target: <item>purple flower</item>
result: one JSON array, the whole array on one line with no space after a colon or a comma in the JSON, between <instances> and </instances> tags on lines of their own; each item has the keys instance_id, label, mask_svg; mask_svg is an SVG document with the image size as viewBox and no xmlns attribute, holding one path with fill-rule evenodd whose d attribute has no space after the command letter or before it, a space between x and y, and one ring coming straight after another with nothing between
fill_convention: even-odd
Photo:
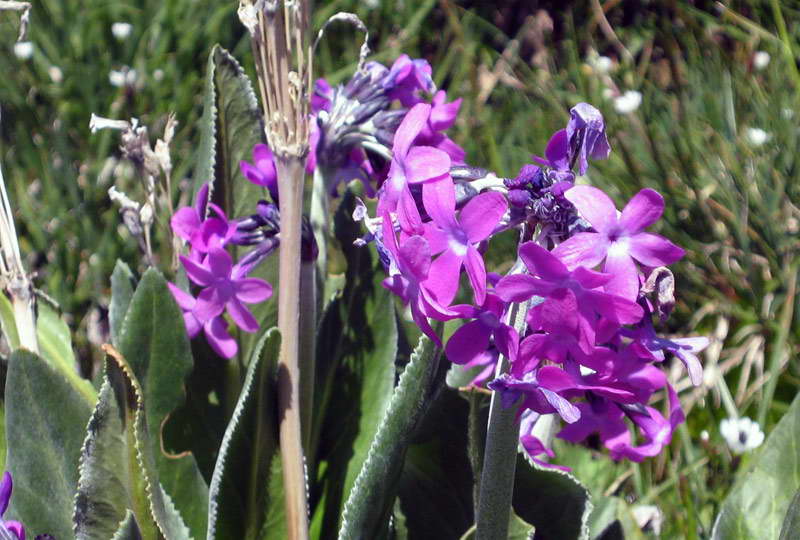
<instances>
[{"instance_id":1,"label":"purple flower","mask_svg":"<svg viewBox=\"0 0 800 540\"><path fill-rule=\"evenodd\" d=\"M437 298L422 284L427 280L431 266L430 250L426 239L420 236L411 236L403 242L402 246L398 246L389 214L383 214L383 243L391 255L390 274L382 283L384 287L400 297L403 302L409 306L413 319L421 331L441 347L441 341L428 322L427 317L444 320L456 318L459 314L441 305Z\"/></svg>"},{"instance_id":2,"label":"purple flower","mask_svg":"<svg viewBox=\"0 0 800 540\"><path fill-rule=\"evenodd\" d=\"M571 272L557 256L531 241L519 247L519 255L529 270L536 275L516 274L504 277L497 285L498 296L507 301L520 302L536 296L544 297L545 301L533 310L542 312L539 318L546 329L548 325L563 325L563 321L578 314L577 336L582 349L588 353L594 345L595 329L599 315L617 323L634 323L641 319L643 312L642 308L636 303L614 295L593 290L608 283L613 277L580 266Z\"/></svg>"},{"instance_id":3,"label":"purple flower","mask_svg":"<svg viewBox=\"0 0 800 540\"><path fill-rule=\"evenodd\" d=\"M555 172L555 180L567 180L571 181L574 177L572 170L577 161L579 175L584 175L588 169L588 158L597 159L606 159L610 153L610 146L607 139L602 114L594 107L586 103L579 103L570 110L571 116L566 129L556 132L549 141L545 151L546 159L535 156L532 158L541 164L552 168Z\"/></svg>"},{"instance_id":4,"label":"purple flower","mask_svg":"<svg viewBox=\"0 0 800 540\"><path fill-rule=\"evenodd\" d=\"M635 301L639 290L639 276L634 260L650 267L666 266L680 259L685 251L659 235L645 232L644 229L656 222L663 213L664 201L659 193L649 188L642 190L631 199L619 215L613 202L604 192L595 187L580 185L566 191L565 196L596 231L578 233L558 246L553 252L570 268L582 266L592 268L605 259L604 271L612 276L604 287L606 292Z\"/></svg>"},{"instance_id":5,"label":"purple flower","mask_svg":"<svg viewBox=\"0 0 800 540\"><path fill-rule=\"evenodd\" d=\"M425 227L425 237L429 241L432 253L442 252L432 264L428 286L443 304L448 305L452 302L458 289L461 267L465 266L470 283L474 291L475 303L482 305L486 297L486 273L483 259L476 246L489 237L504 215L508 207L505 197L497 192L488 192L478 195L469 201L461 211L458 220L455 214L455 188L451 179L447 178L440 181L423 185L423 203L435 226Z\"/></svg>"},{"instance_id":6,"label":"purple flower","mask_svg":"<svg viewBox=\"0 0 800 540\"><path fill-rule=\"evenodd\" d=\"M182 256L181 260L190 279L195 283L204 287L199 296L192 312L199 322L204 324L226 311L240 328L247 332L255 332L259 326L257 321L243 303L257 303L268 299L272 293L272 288L266 281L256 278L245 278L241 268L232 264L231 256L224 249L212 248L209 253L205 264L200 264Z\"/></svg>"},{"instance_id":7,"label":"purple flower","mask_svg":"<svg viewBox=\"0 0 800 540\"><path fill-rule=\"evenodd\" d=\"M415 144L423 146L430 146L438 148L446 152L450 157L453 163L464 163L465 151L442 132L454 125L462 100L461 98L448 103L445 91L441 90L434 95L431 104L431 112L427 123L415 140Z\"/></svg>"},{"instance_id":8,"label":"purple flower","mask_svg":"<svg viewBox=\"0 0 800 540\"><path fill-rule=\"evenodd\" d=\"M707 337L700 336L668 339L658 337L649 321L644 322L633 330L626 329L622 331L623 335L634 339L630 347L637 356L656 361L663 361L665 357L664 352L670 352L681 360L686 367L693 385L698 386L702 383L703 375L703 368L696 354L702 351L709 345L710 341Z\"/></svg>"},{"instance_id":9,"label":"purple flower","mask_svg":"<svg viewBox=\"0 0 800 540\"><path fill-rule=\"evenodd\" d=\"M209 187L205 183L197 194L194 206L180 208L173 216L170 223L174 233L179 237L189 242L194 253L206 253L210 247L222 247L232 238L236 231L236 225L229 223L222 209L213 203L208 202ZM207 206L215 213L216 217L205 218Z\"/></svg>"},{"instance_id":10,"label":"purple flower","mask_svg":"<svg viewBox=\"0 0 800 540\"><path fill-rule=\"evenodd\" d=\"M395 134L392 151L393 155L388 176L382 187L378 208L379 215L389 212L397 212L401 229L410 234L422 234L422 220L408 185L440 180L449 174L451 162L450 158L444 151L428 146L411 147L414 140L425 125L430 114L430 105L420 103L408 111Z\"/></svg>"},{"instance_id":11,"label":"purple flower","mask_svg":"<svg viewBox=\"0 0 800 540\"><path fill-rule=\"evenodd\" d=\"M203 323L195 316L194 311L197 302L195 298L171 283L167 284L178 305L182 310L187 333L190 339L196 337L202 329L209 344L215 352L224 358L231 358L235 356L238 350L237 343L228 332L225 320L221 315L211 318Z\"/></svg>"},{"instance_id":12,"label":"purple flower","mask_svg":"<svg viewBox=\"0 0 800 540\"><path fill-rule=\"evenodd\" d=\"M555 454L551 449L546 447L540 439L533 435L533 429L540 416L540 415L530 410L525 410L521 416L520 421L520 435L519 440L520 444L533 462L542 467L547 468L556 469L568 472L571 470L569 467L552 464L536 456L544 455L550 458L554 458Z\"/></svg>"},{"instance_id":13,"label":"purple flower","mask_svg":"<svg viewBox=\"0 0 800 540\"><path fill-rule=\"evenodd\" d=\"M4 533L12 533L20 540L25 540L25 531L24 527L19 521L7 520L2 519L8 507L13 489L13 482L11 474L6 470L3 475L2 482L0 482L0 529ZM8 534L4 534L4 538L9 537Z\"/></svg>"},{"instance_id":14,"label":"purple flower","mask_svg":"<svg viewBox=\"0 0 800 540\"><path fill-rule=\"evenodd\" d=\"M264 144L257 144L253 149L253 157L254 165L244 160L240 161L240 168L242 173L246 179L255 184L267 188L274 202L278 204L278 193L277 174L274 159L272 152L268 146Z\"/></svg>"}]
</instances>

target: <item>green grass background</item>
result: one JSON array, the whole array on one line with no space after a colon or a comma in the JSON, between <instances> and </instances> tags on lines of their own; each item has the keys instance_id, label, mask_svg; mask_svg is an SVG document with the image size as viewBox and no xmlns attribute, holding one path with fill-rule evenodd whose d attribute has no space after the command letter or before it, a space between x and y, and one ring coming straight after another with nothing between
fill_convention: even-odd
<instances>
[{"instance_id":1,"label":"green grass background","mask_svg":"<svg viewBox=\"0 0 800 540\"><path fill-rule=\"evenodd\" d=\"M727 10L712 2L677 0L666 2L619 1L562 3L417 1L365 2L339 0L317 3L313 19L315 28L337 11L356 11L369 27L374 58L388 63L403 52L430 60L437 85L465 101L451 136L466 148L469 162L512 177L533 153L541 154L550 134L565 125L570 105L588 100L604 111L613 152L609 160L592 164L589 181L608 190L620 206L641 187L654 187L667 197L667 211L656 229L687 249L689 255L676 266L678 306L666 330L671 333L712 335L721 344L705 356L707 384L695 390L688 385L681 367L671 370L689 417L665 454L640 465L577 458L574 450L562 448L561 456L594 491L619 494L631 501L658 505L665 514L664 537L706 537L720 502L745 464L728 453L717 427L728 414L719 395L729 393L739 413L756 419L769 431L800 387L797 359L800 325L796 280L800 242L800 165L798 161L800 9L793 1L730 2ZM114 132L89 133L90 113L117 118L137 117L159 135L169 112L175 112L180 123L172 151L177 202L181 183L187 184L201 107L203 69L208 52L216 41L232 51L249 70L251 53L233 1L132 1L43 0L34 2L29 37L35 48L32 59L20 60L13 53L18 17L0 12L0 162L7 180L26 265L37 274L36 285L57 300L77 336L75 343L84 364L91 362L94 343L103 339L111 271L117 257L135 264L138 252L105 193L112 184L135 196L139 187L131 169L121 163ZM318 74L339 83L353 71L362 37L346 26L335 26L320 46L315 62ZM630 116L616 113L606 90L617 93L635 89L643 94L642 106ZM123 66L134 68L140 76L134 88L114 88L108 73ZM590 60L597 53L614 58L614 68L607 76L597 73ZM130 22L134 30L126 41L113 38L110 25L117 21ZM748 127L768 131L769 140L757 148L747 141ZM768 51L772 60L763 71L752 66L753 52ZM592 7L603 9L605 21Z\"/></svg>"}]
</instances>

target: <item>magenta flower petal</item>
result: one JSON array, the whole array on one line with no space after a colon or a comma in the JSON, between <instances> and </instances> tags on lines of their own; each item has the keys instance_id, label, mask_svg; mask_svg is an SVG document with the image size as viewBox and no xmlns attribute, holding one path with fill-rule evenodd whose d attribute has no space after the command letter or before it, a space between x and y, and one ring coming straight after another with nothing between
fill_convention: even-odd
<instances>
[{"instance_id":1,"label":"magenta flower petal","mask_svg":"<svg viewBox=\"0 0 800 540\"><path fill-rule=\"evenodd\" d=\"M406 180L410 183L419 183L440 180L449 174L451 163L450 156L445 152L436 148L428 146L415 146L409 150L403 162L406 174Z\"/></svg>"},{"instance_id":2,"label":"magenta flower petal","mask_svg":"<svg viewBox=\"0 0 800 540\"><path fill-rule=\"evenodd\" d=\"M550 166L558 170L569 170L570 166L569 159L569 142L566 128L556 132L550 139L545 150L545 155Z\"/></svg>"},{"instance_id":3,"label":"magenta flower petal","mask_svg":"<svg viewBox=\"0 0 800 540\"><path fill-rule=\"evenodd\" d=\"M204 326L204 333L209 344L215 352L224 358L231 358L235 356L238 350L238 347L236 342L227 331L227 325L222 317L217 317L207 322Z\"/></svg>"},{"instance_id":4,"label":"magenta flower petal","mask_svg":"<svg viewBox=\"0 0 800 540\"><path fill-rule=\"evenodd\" d=\"M409 189L408 184L404 184L401 190L396 210L398 221L402 230L408 234L417 235L424 233L424 229L421 217L415 201Z\"/></svg>"},{"instance_id":5,"label":"magenta flower petal","mask_svg":"<svg viewBox=\"0 0 800 540\"><path fill-rule=\"evenodd\" d=\"M183 317L188 337L191 339L195 338L199 333L202 328L202 325L192 311L186 311L183 313Z\"/></svg>"},{"instance_id":6,"label":"magenta flower petal","mask_svg":"<svg viewBox=\"0 0 800 540\"><path fill-rule=\"evenodd\" d=\"M653 267L669 265L681 259L684 255L685 251L665 238L656 234L642 232L629 239L629 251L630 255L643 264L647 266Z\"/></svg>"},{"instance_id":7,"label":"magenta flower petal","mask_svg":"<svg viewBox=\"0 0 800 540\"><path fill-rule=\"evenodd\" d=\"M569 272L566 266L552 253L534 242L526 242L519 247L519 255L529 270L534 274L548 281L558 281L567 277Z\"/></svg>"},{"instance_id":8,"label":"magenta flower petal","mask_svg":"<svg viewBox=\"0 0 800 540\"><path fill-rule=\"evenodd\" d=\"M664 209L664 199L658 192L649 188L640 191L632 197L622 211L618 223L621 228L627 231L628 235L635 235L654 223L661 217Z\"/></svg>"},{"instance_id":9,"label":"magenta flower petal","mask_svg":"<svg viewBox=\"0 0 800 540\"><path fill-rule=\"evenodd\" d=\"M256 303L261 302L271 297L273 291L271 285L267 282L261 279L255 278L245 278L234 281L235 296L241 301L247 303Z\"/></svg>"},{"instance_id":10,"label":"magenta flower petal","mask_svg":"<svg viewBox=\"0 0 800 540\"><path fill-rule=\"evenodd\" d=\"M587 232L582 232L571 237L556 247L552 253L557 257L570 269L574 269L579 266L584 266L590 268L597 266L605 257L610 244L606 236L602 234Z\"/></svg>"},{"instance_id":11,"label":"magenta flower petal","mask_svg":"<svg viewBox=\"0 0 800 540\"><path fill-rule=\"evenodd\" d=\"M232 297L226 304L227 312L231 317L237 326L246 332L252 333L258 330L259 326L257 321L248 308L235 297Z\"/></svg>"},{"instance_id":12,"label":"magenta flower petal","mask_svg":"<svg viewBox=\"0 0 800 540\"><path fill-rule=\"evenodd\" d=\"M440 228L433 222L424 223L424 238L428 241L431 254L435 255L443 251L448 248L448 241L449 237L447 233ZM435 184L427 184L431 186ZM424 187L423 189L423 195L424 193Z\"/></svg>"},{"instance_id":13,"label":"magenta flower petal","mask_svg":"<svg viewBox=\"0 0 800 540\"><path fill-rule=\"evenodd\" d=\"M426 125L430 112L431 107L428 104L420 103L413 107L407 112L395 134L393 142L393 148L394 160L402 161L408 153L412 143L419 133Z\"/></svg>"},{"instance_id":14,"label":"magenta flower petal","mask_svg":"<svg viewBox=\"0 0 800 540\"><path fill-rule=\"evenodd\" d=\"M4 515L8 507L13 487L13 481L12 476L7 470L3 474L2 482L0 482L0 517Z\"/></svg>"},{"instance_id":15,"label":"magenta flower petal","mask_svg":"<svg viewBox=\"0 0 800 540\"><path fill-rule=\"evenodd\" d=\"M12 520L4 521L3 524L8 531L12 532L16 536L18 540L25 540L26 536L24 526L18 521Z\"/></svg>"},{"instance_id":16,"label":"magenta flower petal","mask_svg":"<svg viewBox=\"0 0 800 540\"><path fill-rule=\"evenodd\" d=\"M467 234L470 243L481 242L490 235L503 217L508 207L507 199L499 192L487 192L478 195L469 201L460 212L459 219L462 228Z\"/></svg>"},{"instance_id":17,"label":"magenta flower petal","mask_svg":"<svg viewBox=\"0 0 800 540\"><path fill-rule=\"evenodd\" d=\"M477 305L482 305L486 297L486 272L484 262L476 248L469 246L466 255L465 264L467 275L474 292L474 298Z\"/></svg>"},{"instance_id":18,"label":"magenta flower petal","mask_svg":"<svg viewBox=\"0 0 800 540\"><path fill-rule=\"evenodd\" d=\"M604 272L613 276L612 278L604 287L605 292L622 297L633 302L638 298L639 285L638 270L632 258L628 255L623 253L613 255L609 255L606 259L604 267Z\"/></svg>"},{"instance_id":19,"label":"magenta flower petal","mask_svg":"<svg viewBox=\"0 0 800 540\"><path fill-rule=\"evenodd\" d=\"M614 322L624 324L633 324L640 321L644 313L643 309L636 303L622 297L597 291L590 291L585 294L585 299L591 303L591 307L608 319Z\"/></svg>"},{"instance_id":20,"label":"magenta flower petal","mask_svg":"<svg viewBox=\"0 0 800 540\"><path fill-rule=\"evenodd\" d=\"M603 233L610 232L611 228L617 224L617 217L616 208L612 200L601 190L592 186L584 185L577 185L566 191L564 195L576 208L582 217L588 221L596 231Z\"/></svg>"},{"instance_id":21,"label":"magenta flower petal","mask_svg":"<svg viewBox=\"0 0 800 540\"><path fill-rule=\"evenodd\" d=\"M431 111L429 122L432 128L436 131L442 131L451 127L454 123L463 100L459 98L450 103L446 103L446 95L445 91L441 90L435 94L433 101L434 105Z\"/></svg>"},{"instance_id":22,"label":"magenta flower petal","mask_svg":"<svg viewBox=\"0 0 800 540\"><path fill-rule=\"evenodd\" d=\"M445 353L447 357L451 362L462 365L474 360L485 352L489 345L489 338L492 330L480 321L476 320L465 324L455 331L448 341L445 348Z\"/></svg>"},{"instance_id":23,"label":"magenta flower petal","mask_svg":"<svg viewBox=\"0 0 800 540\"><path fill-rule=\"evenodd\" d=\"M173 232L178 236L186 241L190 241L195 232L201 227L201 219L194 207L182 207L174 214L170 222Z\"/></svg>"},{"instance_id":24,"label":"magenta flower petal","mask_svg":"<svg viewBox=\"0 0 800 540\"><path fill-rule=\"evenodd\" d=\"M193 312L200 322L204 323L218 316L224 311L225 305L228 299L222 296L218 288L214 287L209 287L201 291L197 299Z\"/></svg>"},{"instance_id":25,"label":"magenta flower petal","mask_svg":"<svg viewBox=\"0 0 800 540\"><path fill-rule=\"evenodd\" d=\"M222 276L229 277L233 266L231 257L229 253L223 249L218 247L209 249L207 261L206 261L210 268L212 273L216 276Z\"/></svg>"},{"instance_id":26,"label":"magenta flower petal","mask_svg":"<svg viewBox=\"0 0 800 540\"><path fill-rule=\"evenodd\" d=\"M497 285L495 289L499 297L507 302L521 302L530 298L535 295L542 293L549 288L544 283L529 275L523 274L513 274L504 277Z\"/></svg>"},{"instance_id":27,"label":"magenta flower petal","mask_svg":"<svg viewBox=\"0 0 800 540\"><path fill-rule=\"evenodd\" d=\"M188 277L197 284L203 286L207 286L211 284L214 278L213 274L205 267L184 256L180 256L180 260L184 266Z\"/></svg>"},{"instance_id":28,"label":"magenta flower petal","mask_svg":"<svg viewBox=\"0 0 800 540\"><path fill-rule=\"evenodd\" d=\"M168 281L167 285L176 302L181 309L185 311L192 310L194 307L196 302L195 298L172 283Z\"/></svg>"},{"instance_id":29,"label":"magenta flower petal","mask_svg":"<svg viewBox=\"0 0 800 540\"><path fill-rule=\"evenodd\" d=\"M436 182L424 184L422 189L423 197L423 202L425 209L434 222L438 226L447 233L449 233L459 228L455 218L455 187L453 181L448 177Z\"/></svg>"},{"instance_id":30,"label":"magenta flower petal","mask_svg":"<svg viewBox=\"0 0 800 540\"><path fill-rule=\"evenodd\" d=\"M406 270L419 282L424 281L428 276L431 263L430 250L427 242L422 236L413 236L406 241L403 245L398 248L399 257L405 262Z\"/></svg>"},{"instance_id":31,"label":"magenta flower petal","mask_svg":"<svg viewBox=\"0 0 800 540\"><path fill-rule=\"evenodd\" d=\"M612 275L591 270L583 266L579 266L573 271L573 276L584 288L589 289L599 288L612 279Z\"/></svg>"},{"instance_id":32,"label":"magenta flower petal","mask_svg":"<svg viewBox=\"0 0 800 540\"><path fill-rule=\"evenodd\" d=\"M431 265L424 286L433 293L442 304L449 305L455 297L459 286L461 268L464 261L463 257L456 254L452 251L448 250L442 253Z\"/></svg>"}]
</instances>

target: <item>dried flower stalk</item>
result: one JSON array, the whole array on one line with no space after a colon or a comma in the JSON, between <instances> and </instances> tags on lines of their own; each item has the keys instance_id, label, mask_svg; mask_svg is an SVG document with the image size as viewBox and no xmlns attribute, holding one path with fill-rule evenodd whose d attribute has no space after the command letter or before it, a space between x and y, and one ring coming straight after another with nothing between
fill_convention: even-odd
<instances>
[{"instance_id":1,"label":"dried flower stalk","mask_svg":"<svg viewBox=\"0 0 800 540\"><path fill-rule=\"evenodd\" d=\"M280 440L288 538L294 540L308 539L308 527L305 472L302 443L300 403L299 341L300 337L300 307L301 229L305 158L309 151L308 140L309 130L308 119L311 58L308 35L309 17L309 2L302 0L240 0L239 11L240 19L250 32L264 114L265 135L276 160L281 216L281 246L279 254L279 286L278 325L282 336L279 363L279 398Z\"/></svg>"}]
</instances>

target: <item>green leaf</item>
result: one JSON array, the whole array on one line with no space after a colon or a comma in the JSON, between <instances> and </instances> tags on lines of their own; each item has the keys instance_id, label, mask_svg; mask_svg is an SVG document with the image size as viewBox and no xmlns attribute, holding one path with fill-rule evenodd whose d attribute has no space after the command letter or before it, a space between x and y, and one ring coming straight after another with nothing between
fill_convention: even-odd
<instances>
[{"instance_id":1,"label":"green leaf","mask_svg":"<svg viewBox=\"0 0 800 540\"><path fill-rule=\"evenodd\" d=\"M127 264L120 260L117 260L111 277L111 301L109 309L109 320L111 339L113 345L118 348L122 330L122 326L132 298L134 293L135 283L135 279L132 272Z\"/></svg>"},{"instance_id":2,"label":"green leaf","mask_svg":"<svg viewBox=\"0 0 800 540\"><path fill-rule=\"evenodd\" d=\"M800 538L800 489L795 494L789 506L782 525L780 533L779 540L790 540Z\"/></svg>"},{"instance_id":3,"label":"green leaf","mask_svg":"<svg viewBox=\"0 0 800 540\"><path fill-rule=\"evenodd\" d=\"M0 325L2 325L2 330L11 350L15 350L19 348L19 340L12 303L4 293L0 292Z\"/></svg>"},{"instance_id":4,"label":"green leaf","mask_svg":"<svg viewBox=\"0 0 800 540\"><path fill-rule=\"evenodd\" d=\"M142 536L135 518L132 512L127 511L126 517L121 524L112 538L112 540L141 540Z\"/></svg>"},{"instance_id":5,"label":"green leaf","mask_svg":"<svg viewBox=\"0 0 800 540\"><path fill-rule=\"evenodd\" d=\"M267 190L246 180L241 173L239 165L241 160L252 160L252 150L255 145L264 141L261 113L251 82L240 65L232 55L219 45L215 45L209 55L206 75L203 116L200 122L201 138L195 165L195 194L203 184L208 183L212 200L221 206L229 217L241 217L255 213L255 204L258 200L268 198ZM262 328L271 328L277 324L277 301L278 287L269 301L252 306L251 310ZM277 251L250 273L250 277L258 277L272 283L277 282ZM257 335L238 331L239 357L244 365L250 359L257 340ZM234 246L231 250L235 260L244 248Z\"/></svg>"},{"instance_id":6,"label":"green leaf","mask_svg":"<svg viewBox=\"0 0 800 540\"><path fill-rule=\"evenodd\" d=\"M6 436L8 447L8 460L6 466L13 476L14 488L10 512L25 523L31 534L49 533L60 539L72 537L72 504L78 480L77 468L84 431L93 408L65 377L47 362L28 351L19 350L11 355L6 379L5 410Z\"/></svg>"},{"instance_id":7,"label":"green leaf","mask_svg":"<svg viewBox=\"0 0 800 540\"><path fill-rule=\"evenodd\" d=\"M72 348L72 341L69 327L52 307L44 302L38 302L37 307L37 338L41 354L44 359L50 362L53 367L60 371L91 406L96 401L97 393L91 382L81 377L76 368L77 364Z\"/></svg>"},{"instance_id":8,"label":"green leaf","mask_svg":"<svg viewBox=\"0 0 800 540\"><path fill-rule=\"evenodd\" d=\"M129 365L113 348L107 346L106 371L98 402L89 422L87 435L81 450L78 487L74 515L75 534L78 539L103 539L113 537L130 510L134 515L144 540L158 539L159 535L172 540L189 539L189 531L158 482L155 460L150 444L142 390Z\"/></svg>"},{"instance_id":9,"label":"green leaf","mask_svg":"<svg viewBox=\"0 0 800 540\"><path fill-rule=\"evenodd\" d=\"M528 540L534 537L535 528L531 524L527 523L512 511L510 519L507 540ZM476 526L473 525L464 535L462 535L460 540L474 540L476 537Z\"/></svg>"},{"instance_id":10,"label":"green leaf","mask_svg":"<svg viewBox=\"0 0 800 540\"><path fill-rule=\"evenodd\" d=\"M267 519L267 510L273 506L283 506L282 498L274 497L272 491L264 487L273 483L272 465L278 450L276 414L277 395L274 378L280 344L280 334L274 327L264 334L259 342L249 366L244 385L232 417L224 436L212 478L209 494L210 501L207 539L224 539L233 538L248 539L265 538L261 533ZM280 484L280 471L276 477Z\"/></svg>"},{"instance_id":11,"label":"green leaf","mask_svg":"<svg viewBox=\"0 0 800 540\"><path fill-rule=\"evenodd\" d=\"M799 394L770 434L762 448L752 463L750 470L738 481L724 502L713 529L711 538L723 540L754 538L778 538L783 522L788 510L793 496L800 487L800 404Z\"/></svg>"},{"instance_id":12,"label":"green leaf","mask_svg":"<svg viewBox=\"0 0 800 540\"><path fill-rule=\"evenodd\" d=\"M375 437L372 442L366 459L344 507L339 538L372 538L386 521L395 497L398 478L402 470L403 459L411 439L429 406L436 386L440 355L440 350L430 339L423 335L401 377Z\"/></svg>"},{"instance_id":13,"label":"green leaf","mask_svg":"<svg viewBox=\"0 0 800 540\"><path fill-rule=\"evenodd\" d=\"M176 304L163 276L154 269L149 269L142 277L131 300L121 330L119 350L131 367L142 388L151 451L155 457L159 476L162 484L195 535L200 535L207 528L207 506L208 488L197 466L194 456L187 452L177 455L167 455L163 450L162 426L168 421L169 415L185 402L185 381L193 367L193 360L181 310Z\"/></svg>"},{"instance_id":14,"label":"green leaf","mask_svg":"<svg viewBox=\"0 0 800 540\"><path fill-rule=\"evenodd\" d=\"M545 538L574 539L588 537L588 519L592 509L588 490L571 474L555 469L547 469L527 461L525 457L519 454L516 471L513 501L513 509L521 518L535 526L537 534Z\"/></svg>"}]
</instances>

